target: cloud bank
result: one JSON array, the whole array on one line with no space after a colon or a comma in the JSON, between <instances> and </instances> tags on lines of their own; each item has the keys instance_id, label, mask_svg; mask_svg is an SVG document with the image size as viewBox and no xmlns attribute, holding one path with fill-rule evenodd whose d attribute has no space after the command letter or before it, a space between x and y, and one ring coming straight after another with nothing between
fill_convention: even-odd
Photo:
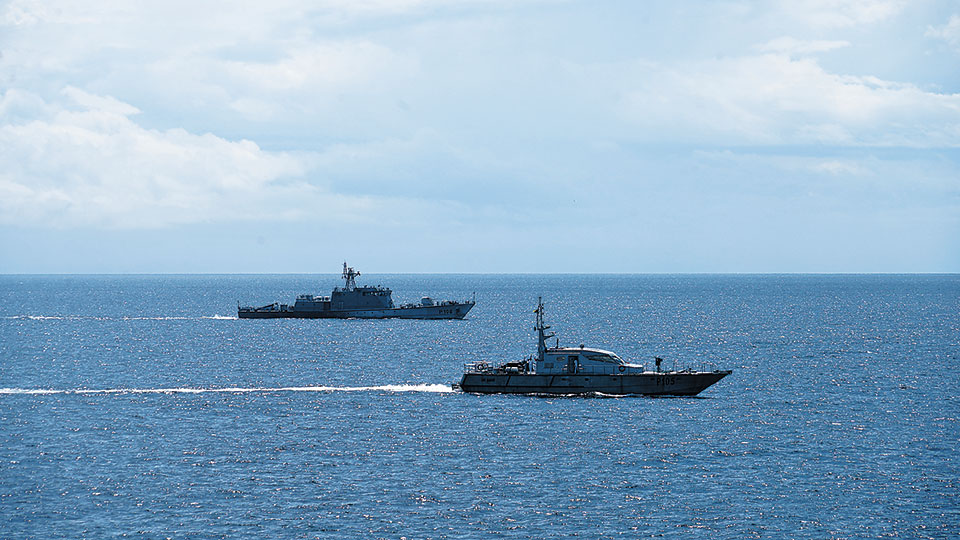
<instances>
[{"instance_id":1,"label":"cloud bank","mask_svg":"<svg viewBox=\"0 0 960 540\"><path fill-rule=\"evenodd\" d=\"M682 259L672 245L715 255L719 232L746 237L784 215L783 232L835 215L834 233L821 232L807 247L841 236L851 223L903 223L902 214L937 217L915 225L903 236L960 237L957 227L960 127L960 78L955 69L960 16L943 0L818 0L811 2L708 2L681 6L664 1L619 5L547 0L524 2L483 1L241 2L230 9L179 2L139 5L14 0L0 7L0 228L0 243L15 230L209 231L232 224L298 224L317 231L349 223L398 245L406 237L454 250L464 241L488 251L490 260L514 241L516 254L537 235L555 237L558 247L620 249L597 238L635 237L633 262L643 261L642 251ZM942 253L960 246L944 239Z\"/></svg>"},{"instance_id":2,"label":"cloud bank","mask_svg":"<svg viewBox=\"0 0 960 540\"><path fill-rule=\"evenodd\" d=\"M0 125L0 220L7 224L42 224L52 226L152 227L219 220L292 218L302 207L285 205L295 200L323 201L324 193L300 181L307 167L303 159L290 154L264 151L251 141L229 141L211 134L195 135L181 129L153 130L140 127L131 118L140 111L111 97L97 96L69 86L63 92L64 103L49 103L34 95L9 89L0 100L0 117L20 116L21 120Z\"/></svg>"}]
</instances>

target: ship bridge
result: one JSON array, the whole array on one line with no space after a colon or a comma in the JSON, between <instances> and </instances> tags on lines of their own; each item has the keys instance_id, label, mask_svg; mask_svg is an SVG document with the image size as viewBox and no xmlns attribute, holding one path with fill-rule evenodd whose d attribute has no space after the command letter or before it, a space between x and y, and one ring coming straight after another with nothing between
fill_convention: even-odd
<instances>
[{"instance_id":1,"label":"ship bridge","mask_svg":"<svg viewBox=\"0 0 960 540\"><path fill-rule=\"evenodd\" d=\"M633 371L642 367L629 364L613 352L601 349L581 347L557 347L545 349L542 360L536 363L536 374L619 374L625 372L628 367Z\"/></svg>"}]
</instances>

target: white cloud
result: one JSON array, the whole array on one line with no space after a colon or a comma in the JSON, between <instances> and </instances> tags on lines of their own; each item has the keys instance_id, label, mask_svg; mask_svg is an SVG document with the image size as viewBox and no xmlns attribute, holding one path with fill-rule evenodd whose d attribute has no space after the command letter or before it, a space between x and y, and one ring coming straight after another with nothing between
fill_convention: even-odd
<instances>
[{"instance_id":1,"label":"white cloud","mask_svg":"<svg viewBox=\"0 0 960 540\"><path fill-rule=\"evenodd\" d=\"M288 42L274 44L268 59L239 59L225 58L214 52L192 55L178 55L168 56L143 66L133 66L131 71L153 83L152 88L144 89L150 98L176 106L180 103L193 101L189 106L201 105L209 111L221 111L225 108L250 120L265 121L284 119L302 119L303 115L342 109L345 101L382 95L385 88L402 85L416 77L418 67L415 59L397 53L386 47L364 40L346 40L337 42ZM109 75L108 85L119 88L129 83L131 73ZM169 81L180 81L172 86Z\"/></svg>"},{"instance_id":2,"label":"white cloud","mask_svg":"<svg viewBox=\"0 0 960 540\"><path fill-rule=\"evenodd\" d=\"M839 40L809 40L805 41L785 36L770 41L759 46L758 49L763 52L777 53L791 55L806 55L828 51L849 46L850 42Z\"/></svg>"},{"instance_id":3,"label":"white cloud","mask_svg":"<svg viewBox=\"0 0 960 540\"><path fill-rule=\"evenodd\" d=\"M111 96L100 96L88 93L78 88L72 87L66 87L61 93L67 97L75 104L85 109L94 110L104 113L109 116L114 117L123 117L140 113L139 109L116 99Z\"/></svg>"},{"instance_id":4,"label":"white cloud","mask_svg":"<svg viewBox=\"0 0 960 540\"><path fill-rule=\"evenodd\" d=\"M929 27L925 35L929 37L939 38L945 41L952 47L960 52L960 15L953 15L945 25L941 26L933 26Z\"/></svg>"},{"instance_id":5,"label":"white cloud","mask_svg":"<svg viewBox=\"0 0 960 540\"><path fill-rule=\"evenodd\" d=\"M141 128L128 117L137 109L109 97L97 96L70 87L63 92L68 101L62 104L43 103L30 121L0 123L0 221L10 224L90 225L112 227L150 227L228 219L273 218L290 214L284 204L302 197L321 201L325 194L299 180L308 168L305 160L289 154L265 152L250 141L228 141L210 134L196 135L177 129L158 131ZM37 99L22 92L7 91L0 102L0 109L28 106Z\"/></svg>"},{"instance_id":6,"label":"white cloud","mask_svg":"<svg viewBox=\"0 0 960 540\"><path fill-rule=\"evenodd\" d=\"M407 163L404 179L416 179L427 140L372 142L367 144L335 145L320 153L267 152L249 140L230 141L214 135L190 133L182 129L154 130L143 128L131 119L139 110L112 97L95 95L70 86L60 93L64 101L51 102L19 89L0 94L0 224L22 226L120 228L161 228L169 225L240 221L288 221L327 223L374 223L417 228L439 220L452 225L490 209L470 207L455 201L406 193L401 184L389 194L338 193L327 188L333 179L371 179L375 182L396 183L398 172L383 164ZM418 158L407 157L411 150L418 152ZM19 115L6 115L7 111L20 111Z\"/></svg>"},{"instance_id":7,"label":"white cloud","mask_svg":"<svg viewBox=\"0 0 960 540\"><path fill-rule=\"evenodd\" d=\"M960 94L939 94L926 91L910 84L885 81L875 77L842 75L827 72L813 59L795 59L782 55L768 54L689 63L671 68L652 69L645 83L625 97L625 107L631 119L649 133L661 135L668 140L722 141L726 144L821 144L929 147L960 147Z\"/></svg>"},{"instance_id":8,"label":"white cloud","mask_svg":"<svg viewBox=\"0 0 960 540\"><path fill-rule=\"evenodd\" d=\"M875 23L892 18L903 10L909 3L905 0L808 0L802 1L782 0L777 6L780 16L806 24L814 27L832 29L850 27Z\"/></svg>"},{"instance_id":9,"label":"white cloud","mask_svg":"<svg viewBox=\"0 0 960 540\"><path fill-rule=\"evenodd\" d=\"M231 96L230 108L249 118L261 120L292 113L313 112L334 107L346 97L360 95L367 96L380 93L384 85L397 85L413 78L417 70L416 61L370 41L342 41L331 43L313 43L291 44L281 57L272 61L250 61L206 59L206 66L196 66L196 82L210 88L219 87L221 93ZM174 73L185 66L174 64L166 66L165 72Z\"/></svg>"},{"instance_id":10,"label":"white cloud","mask_svg":"<svg viewBox=\"0 0 960 540\"><path fill-rule=\"evenodd\" d=\"M111 4L93 7L57 0L42 3L17 0L6 8L34 21L37 28L10 31L4 61L18 86L43 94L45 88L71 85L138 104L152 126L190 126L193 131L229 129L257 136L264 125L300 134L312 130L326 141L338 137L350 141L409 136L421 128L489 130L499 125L513 133L590 131L607 133L624 127L609 112L609 102L624 94L636 116L655 118L666 113L687 120L675 126L670 119L656 120L678 139L683 126L694 141L713 133L725 140L730 133L741 133L746 141L818 141L863 142L863 130L850 119L859 111L909 92L876 87L868 78L844 77L857 69L827 71L803 59L851 45L856 35L836 31L892 19L906 4L892 0L820 0L766 4L732 11L743 19L731 22L734 29L776 19L788 26L757 33L766 41L757 47L745 39L727 40L741 48L719 59L692 60L677 52L684 62L672 70L664 60L651 79L637 85L645 70L576 81L565 69L572 64L588 72L608 61L597 37L584 32L582 45L549 42L551 37L568 34L580 22L557 17L545 23L544 43L526 42L512 33L536 17L498 1L387 0L304 2L241 3L230 10L208 5L190 6L193 16L183 21L184 1L145 5ZM648 49L640 40L618 50L616 63L637 66ZM658 5L635 11L668 20L676 11ZM894 123L891 140L920 122L907 117ZM920 97L907 105L937 101L937 95L917 90ZM703 36L705 42L726 40L721 31ZM664 103L665 113L647 110L650 103ZM912 145L922 138L916 129L907 138ZM379 16L390 24L363 25ZM414 104L409 112L396 105L400 102ZM350 25L328 23L346 18ZM176 25L152 23L177 19ZM811 31L804 24L828 30Z\"/></svg>"},{"instance_id":11,"label":"white cloud","mask_svg":"<svg viewBox=\"0 0 960 540\"><path fill-rule=\"evenodd\" d=\"M41 2L37 1L15 1L9 3L6 7L2 21L6 24L16 26L35 24L37 22L48 18L46 10Z\"/></svg>"},{"instance_id":12,"label":"white cloud","mask_svg":"<svg viewBox=\"0 0 960 540\"><path fill-rule=\"evenodd\" d=\"M0 21L0 25L19 26L31 26L44 23L72 24L95 21L93 14L94 9L89 5L82 7L76 4L72 6L44 0L11 0L6 6Z\"/></svg>"},{"instance_id":13,"label":"white cloud","mask_svg":"<svg viewBox=\"0 0 960 540\"><path fill-rule=\"evenodd\" d=\"M863 164L853 160L828 159L816 161L810 168L815 172L827 173L832 175L841 176L853 175L858 176L867 175L870 171Z\"/></svg>"}]
</instances>

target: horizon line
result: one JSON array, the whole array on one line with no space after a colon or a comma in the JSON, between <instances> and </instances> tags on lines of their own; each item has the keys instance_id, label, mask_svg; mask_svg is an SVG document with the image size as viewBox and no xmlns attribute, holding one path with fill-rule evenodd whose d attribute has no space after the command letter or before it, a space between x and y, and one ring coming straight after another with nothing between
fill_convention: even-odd
<instances>
[{"instance_id":1,"label":"horizon line","mask_svg":"<svg viewBox=\"0 0 960 540\"><path fill-rule=\"evenodd\" d=\"M493 275L512 276L535 275L552 275L556 276L573 275L647 275L651 276L682 275L694 276L699 275L753 276L768 275L854 276L871 275L960 275L960 271L915 271L911 272L897 271L678 271L676 272L368 272L364 275L474 275L478 276ZM281 276L311 275L320 276L340 276L336 273L290 272L113 272L37 272L33 273L19 272L0 272L0 276L260 276L264 275Z\"/></svg>"}]
</instances>

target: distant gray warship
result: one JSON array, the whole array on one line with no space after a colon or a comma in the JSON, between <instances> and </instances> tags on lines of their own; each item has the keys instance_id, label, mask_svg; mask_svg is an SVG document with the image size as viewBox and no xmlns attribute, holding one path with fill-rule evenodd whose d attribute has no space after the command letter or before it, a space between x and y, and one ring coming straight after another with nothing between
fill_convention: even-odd
<instances>
[{"instance_id":1,"label":"distant gray warship","mask_svg":"<svg viewBox=\"0 0 960 540\"><path fill-rule=\"evenodd\" d=\"M419 303L394 306L391 289L380 287L356 287L355 278L361 274L344 262L342 277L345 281L345 287L335 287L330 296L299 295L293 305L275 303L259 307L238 306L238 318L383 318L430 319L462 319L475 304L475 299L461 302L453 301L436 302L428 297L423 297Z\"/></svg>"},{"instance_id":2,"label":"distant gray warship","mask_svg":"<svg viewBox=\"0 0 960 540\"><path fill-rule=\"evenodd\" d=\"M562 394L576 394L595 393L617 395L636 395L693 396L730 374L730 370L698 371L688 369L677 371L661 371L661 360L656 358L656 371L648 371L641 365L628 363L612 352L599 349L581 347L547 347L547 340L555 335L545 331L551 327L544 325L542 298L536 311L536 328L538 335L538 352L536 358L494 366L482 361L469 364L458 386L463 392L484 393Z\"/></svg>"}]
</instances>

